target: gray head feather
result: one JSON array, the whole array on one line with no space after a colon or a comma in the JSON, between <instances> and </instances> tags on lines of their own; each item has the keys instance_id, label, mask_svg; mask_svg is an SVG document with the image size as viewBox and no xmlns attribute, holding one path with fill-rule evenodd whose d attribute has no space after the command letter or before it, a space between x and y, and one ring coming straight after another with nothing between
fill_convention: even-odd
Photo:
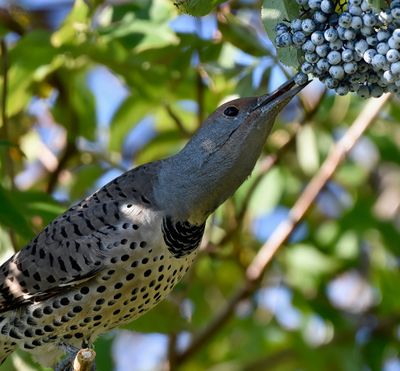
<instances>
[{"instance_id":1,"label":"gray head feather","mask_svg":"<svg viewBox=\"0 0 400 371\"><path fill-rule=\"evenodd\" d=\"M297 87L291 90L293 83L289 86L286 84L272 94L260 97L238 99L224 104L209 116L198 131L178 154L162 161L160 170L154 191L158 203L171 215L182 220L188 220L193 223L200 224L222 203L235 192L250 174L263 148L265 141L273 126L276 116L281 110L301 88Z\"/></svg>"}]
</instances>

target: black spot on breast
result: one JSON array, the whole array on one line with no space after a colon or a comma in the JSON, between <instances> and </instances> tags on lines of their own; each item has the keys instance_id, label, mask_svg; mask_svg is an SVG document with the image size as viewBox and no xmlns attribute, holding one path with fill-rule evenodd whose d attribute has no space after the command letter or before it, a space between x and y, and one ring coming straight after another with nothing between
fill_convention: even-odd
<instances>
[{"instance_id":1,"label":"black spot on breast","mask_svg":"<svg viewBox=\"0 0 400 371\"><path fill-rule=\"evenodd\" d=\"M44 329L45 332L50 332L54 331L54 328L53 327L49 325L45 325L43 329Z\"/></svg>"},{"instance_id":2,"label":"black spot on breast","mask_svg":"<svg viewBox=\"0 0 400 371\"><path fill-rule=\"evenodd\" d=\"M9 336L16 339L20 339L22 338L20 334L18 334L12 327L9 332Z\"/></svg>"},{"instance_id":3,"label":"black spot on breast","mask_svg":"<svg viewBox=\"0 0 400 371\"><path fill-rule=\"evenodd\" d=\"M36 308L34 311L33 309L32 316L36 318L41 318L43 315L42 311L40 310L42 309Z\"/></svg>"},{"instance_id":4,"label":"black spot on breast","mask_svg":"<svg viewBox=\"0 0 400 371\"><path fill-rule=\"evenodd\" d=\"M53 310L50 306L45 306L43 309L43 313L46 314L50 314L54 311Z\"/></svg>"},{"instance_id":5,"label":"black spot on breast","mask_svg":"<svg viewBox=\"0 0 400 371\"><path fill-rule=\"evenodd\" d=\"M175 223L169 215L163 219L162 230L164 241L172 255L176 258L180 258L188 255L198 247L201 241L204 232L205 224L199 226L193 225L186 221L184 222L179 221Z\"/></svg>"},{"instance_id":6,"label":"black spot on breast","mask_svg":"<svg viewBox=\"0 0 400 371\"><path fill-rule=\"evenodd\" d=\"M127 254L121 256L121 261L127 261L129 259L129 255L125 255Z\"/></svg>"},{"instance_id":7,"label":"black spot on breast","mask_svg":"<svg viewBox=\"0 0 400 371\"><path fill-rule=\"evenodd\" d=\"M85 286L81 288L80 291L81 293L85 295L89 293L89 288Z\"/></svg>"},{"instance_id":8,"label":"black spot on breast","mask_svg":"<svg viewBox=\"0 0 400 371\"><path fill-rule=\"evenodd\" d=\"M144 274L145 277L149 277L151 274L151 270L149 269L145 271Z\"/></svg>"}]
</instances>

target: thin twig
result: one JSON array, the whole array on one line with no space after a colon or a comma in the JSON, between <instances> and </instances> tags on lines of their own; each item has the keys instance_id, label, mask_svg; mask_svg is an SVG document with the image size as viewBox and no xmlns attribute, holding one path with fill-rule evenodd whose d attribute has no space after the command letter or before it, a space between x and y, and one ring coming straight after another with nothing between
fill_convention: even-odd
<instances>
[{"instance_id":1,"label":"thin twig","mask_svg":"<svg viewBox=\"0 0 400 371\"><path fill-rule=\"evenodd\" d=\"M77 153L77 150L75 144L67 139L67 143L64 152L59 161L56 169L50 174L46 190L47 193L51 193L53 192L58 180L58 178L60 174L63 170L70 159L71 157Z\"/></svg>"},{"instance_id":2,"label":"thin twig","mask_svg":"<svg viewBox=\"0 0 400 371\"><path fill-rule=\"evenodd\" d=\"M329 180L345 157L368 127L374 122L379 113L391 96L390 94L386 94L378 99L371 99L367 104L349 129L339 142L335 145L319 171L313 178L299 197L292 209L287 220L281 223L269 239L262 247L249 266L246 272L244 285L238 289L224 307L198 335L194 339L187 349L177 355L177 364L182 363L209 341L212 336L216 334L221 327L230 319L240 301L250 296L257 287L265 271L268 264L279 249L285 242L293 231L295 227L308 210L319 193Z\"/></svg>"},{"instance_id":3,"label":"thin twig","mask_svg":"<svg viewBox=\"0 0 400 371\"><path fill-rule=\"evenodd\" d=\"M183 136L185 137L189 137L191 136L191 132L185 128L185 127L182 121L176 113L169 104L166 104L165 107L167 112L170 117L174 122Z\"/></svg>"},{"instance_id":4,"label":"thin twig","mask_svg":"<svg viewBox=\"0 0 400 371\"><path fill-rule=\"evenodd\" d=\"M204 119L204 100L205 88L203 78L204 80L204 75L205 71L203 70L201 66L199 66L196 71L196 98L198 106L197 119L199 128L202 124Z\"/></svg>"},{"instance_id":5,"label":"thin twig","mask_svg":"<svg viewBox=\"0 0 400 371\"><path fill-rule=\"evenodd\" d=\"M370 100L346 133L333 148L317 174L313 177L292 208L287 219L280 224L270 238L262 247L248 268L246 274L248 280L253 281L259 280L263 274L267 265L278 250L287 240L295 227L304 216L309 209L311 205L325 185L333 175L335 171L348 153L368 127L374 122L383 107L390 98L391 94L385 94L380 98Z\"/></svg>"},{"instance_id":6,"label":"thin twig","mask_svg":"<svg viewBox=\"0 0 400 371\"><path fill-rule=\"evenodd\" d=\"M228 302L216 316L212 320L192 341L188 348L180 353L176 354L176 366L186 361L190 356L198 351L204 345L208 343L211 337L217 333L225 324L230 318L234 312L237 306L241 301L249 296L253 290L251 283L239 289L231 298Z\"/></svg>"},{"instance_id":7,"label":"thin twig","mask_svg":"<svg viewBox=\"0 0 400 371\"><path fill-rule=\"evenodd\" d=\"M15 188L15 182L14 180L15 176L14 165L10 153L11 145L9 136L8 123L7 107L8 85L8 54L6 41L2 38L0 41L1 61L2 59L1 67L1 71L3 79L2 93L1 100L1 115L2 125L0 129L0 137L6 141L7 145L4 149L4 172L8 177L10 188L13 189ZM17 251L18 245L16 238L15 232L11 229L9 229L8 234L14 251Z\"/></svg>"},{"instance_id":8,"label":"thin twig","mask_svg":"<svg viewBox=\"0 0 400 371\"><path fill-rule=\"evenodd\" d=\"M176 348L177 334L175 333L171 333L170 335L169 333L168 344L168 371L174 371L176 368Z\"/></svg>"},{"instance_id":9,"label":"thin twig","mask_svg":"<svg viewBox=\"0 0 400 371\"><path fill-rule=\"evenodd\" d=\"M2 64L1 65L1 71L3 79L3 86L1 100L1 116L2 120L1 133L1 138L10 144L9 132L8 123L7 106L8 84L8 57L7 46L5 40L1 38L0 44ZM5 147L4 155L5 159L4 163L5 169L9 178L11 188L15 188L14 179L15 174L12 160L10 154L10 146Z\"/></svg>"}]
</instances>

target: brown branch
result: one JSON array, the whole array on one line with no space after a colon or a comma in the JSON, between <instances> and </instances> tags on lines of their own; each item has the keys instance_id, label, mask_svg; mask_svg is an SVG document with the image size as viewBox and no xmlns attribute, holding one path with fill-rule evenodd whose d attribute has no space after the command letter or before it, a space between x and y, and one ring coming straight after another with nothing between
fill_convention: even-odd
<instances>
[{"instance_id":1,"label":"brown branch","mask_svg":"<svg viewBox=\"0 0 400 371\"><path fill-rule=\"evenodd\" d=\"M18 7L12 7L12 9L10 9L0 8L0 24L4 25L5 27L13 32L17 33L19 35L23 35L26 31L25 27L18 21L16 16L14 15L19 13L23 13L22 9Z\"/></svg>"},{"instance_id":2,"label":"brown branch","mask_svg":"<svg viewBox=\"0 0 400 371\"><path fill-rule=\"evenodd\" d=\"M0 137L4 139L8 143L4 149L4 172L8 177L10 188L13 189L15 188L15 182L14 180L15 176L14 165L10 153L11 146L9 135L7 108L8 84L8 56L7 45L4 39L0 40L1 61L2 59L1 68L1 72L3 79L2 93L1 100L1 115L2 125L0 129ZM18 245L15 232L9 228L8 233L14 251L18 251Z\"/></svg>"},{"instance_id":3,"label":"brown branch","mask_svg":"<svg viewBox=\"0 0 400 371\"><path fill-rule=\"evenodd\" d=\"M228 322L230 318L233 314L237 306L242 300L246 298L252 293L254 289L251 282L247 282L245 286L240 289L235 293L224 307L212 320L192 341L188 348L180 353L176 354L176 364L178 365L184 362L189 358L207 343L213 335L214 335Z\"/></svg>"},{"instance_id":4,"label":"brown branch","mask_svg":"<svg viewBox=\"0 0 400 371\"><path fill-rule=\"evenodd\" d=\"M10 144L9 130L8 125L7 106L8 84L8 55L7 46L5 40L1 38L0 44L1 56L2 58L1 71L3 79L3 86L1 100L1 117L2 121L1 132L1 137ZM15 188L14 179L15 173L13 163L10 154L10 146L6 146L4 153L4 162L5 170L9 178L11 188Z\"/></svg>"},{"instance_id":5,"label":"brown branch","mask_svg":"<svg viewBox=\"0 0 400 371\"><path fill-rule=\"evenodd\" d=\"M75 358L73 362L73 371L91 371L93 368L95 360L96 354L94 350L90 348L86 348L84 349L80 349Z\"/></svg>"},{"instance_id":6,"label":"brown branch","mask_svg":"<svg viewBox=\"0 0 400 371\"><path fill-rule=\"evenodd\" d=\"M66 147L63 154L59 160L57 167L54 171L50 174L46 189L47 194L48 193L52 193L53 192L58 180L60 174L66 166L66 165L70 159L72 157L77 153L77 149L74 143L67 140L67 142Z\"/></svg>"},{"instance_id":7,"label":"brown branch","mask_svg":"<svg viewBox=\"0 0 400 371\"><path fill-rule=\"evenodd\" d=\"M177 334L175 333L171 333L170 335L169 333L168 344L168 370L170 371L174 371L176 368L176 348Z\"/></svg>"},{"instance_id":8,"label":"brown branch","mask_svg":"<svg viewBox=\"0 0 400 371\"><path fill-rule=\"evenodd\" d=\"M383 107L390 98L391 94L385 94L381 98L375 99L371 99L365 106L344 136L335 145L317 173L311 180L298 199L292 208L287 219L280 224L268 240L262 247L248 268L246 274L247 279L251 281L256 281L261 278L268 264L281 246L285 243L296 226L308 210L313 202L349 152L365 131L375 120Z\"/></svg>"},{"instance_id":9,"label":"brown branch","mask_svg":"<svg viewBox=\"0 0 400 371\"><path fill-rule=\"evenodd\" d=\"M197 116L198 124L198 128L202 125L204 118L204 102L205 88L203 79L204 79L206 73L205 72L201 66L199 66L196 71L196 98L198 106Z\"/></svg>"},{"instance_id":10,"label":"brown branch","mask_svg":"<svg viewBox=\"0 0 400 371\"><path fill-rule=\"evenodd\" d=\"M174 122L183 136L186 137L191 137L191 135L192 135L190 131L186 129L182 121L176 113L169 104L166 104L165 107L167 112L170 117Z\"/></svg>"},{"instance_id":11,"label":"brown branch","mask_svg":"<svg viewBox=\"0 0 400 371\"><path fill-rule=\"evenodd\" d=\"M321 168L308 185L299 197L292 209L287 220L281 223L265 244L261 248L247 269L243 287L239 288L236 292L222 309L212 320L193 340L187 349L177 355L176 360L178 364L182 363L209 341L231 317L240 301L248 297L254 292L266 269L268 264L281 246L285 243L297 224L304 216L319 193L332 176L345 157L368 127L374 122L379 113L391 96L390 94L386 94L378 99L371 99L343 137L333 148Z\"/></svg>"}]
</instances>

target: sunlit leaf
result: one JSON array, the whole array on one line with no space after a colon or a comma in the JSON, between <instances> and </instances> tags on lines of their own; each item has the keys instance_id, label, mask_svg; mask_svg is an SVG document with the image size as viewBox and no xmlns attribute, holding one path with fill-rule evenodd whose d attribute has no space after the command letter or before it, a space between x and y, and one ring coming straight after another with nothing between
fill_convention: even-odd
<instances>
[{"instance_id":1,"label":"sunlit leaf","mask_svg":"<svg viewBox=\"0 0 400 371\"><path fill-rule=\"evenodd\" d=\"M75 0L74 5L71 11L67 17L64 21L62 26L53 34L51 38L51 42L55 47L59 47L66 43L74 43L82 41L86 38L84 31L88 31L89 24L89 8L84 0Z\"/></svg>"},{"instance_id":2,"label":"sunlit leaf","mask_svg":"<svg viewBox=\"0 0 400 371\"><path fill-rule=\"evenodd\" d=\"M271 41L274 42L276 36L275 31L275 27L277 23L297 18L299 13L299 6L295 1L289 0L264 0L262 10L262 19L264 26ZM278 56L281 62L286 65L297 68L299 64L296 49L292 48L283 48L278 50Z\"/></svg>"}]
</instances>

